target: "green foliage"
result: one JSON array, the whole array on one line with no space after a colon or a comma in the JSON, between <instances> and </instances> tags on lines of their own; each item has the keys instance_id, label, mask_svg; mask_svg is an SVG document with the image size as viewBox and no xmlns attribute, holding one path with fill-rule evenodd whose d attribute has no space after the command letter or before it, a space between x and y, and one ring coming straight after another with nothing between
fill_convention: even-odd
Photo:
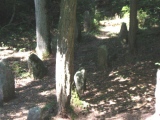
<instances>
[{"instance_id":1,"label":"green foliage","mask_svg":"<svg viewBox=\"0 0 160 120\"><path fill-rule=\"evenodd\" d=\"M71 95L72 93L71 102L73 105L74 106L82 106L83 105L82 102L79 97L76 91L74 90L73 89Z\"/></svg>"},{"instance_id":2,"label":"green foliage","mask_svg":"<svg viewBox=\"0 0 160 120\"><path fill-rule=\"evenodd\" d=\"M160 66L160 63L158 62L154 64Z\"/></svg>"},{"instance_id":3,"label":"green foliage","mask_svg":"<svg viewBox=\"0 0 160 120\"><path fill-rule=\"evenodd\" d=\"M95 18L97 21L102 20L103 17L102 16L100 12L96 11L94 16L94 20Z\"/></svg>"},{"instance_id":4,"label":"green foliage","mask_svg":"<svg viewBox=\"0 0 160 120\"><path fill-rule=\"evenodd\" d=\"M81 100L80 99L76 91L77 90L72 90L71 95L72 95L71 100L71 104L72 102L73 107L78 107L83 109L87 109L89 107L89 103L86 102Z\"/></svg>"},{"instance_id":5,"label":"green foliage","mask_svg":"<svg viewBox=\"0 0 160 120\"><path fill-rule=\"evenodd\" d=\"M4 42L1 42L1 47L5 47L5 46Z\"/></svg>"},{"instance_id":6,"label":"green foliage","mask_svg":"<svg viewBox=\"0 0 160 120\"><path fill-rule=\"evenodd\" d=\"M110 6L113 12L112 14L114 15L115 13L120 14L121 14L121 11L123 7L127 8L128 5L129 7L129 0L123 0L119 1L115 0L112 0L111 3L111 5Z\"/></svg>"},{"instance_id":7,"label":"green foliage","mask_svg":"<svg viewBox=\"0 0 160 120\"><path fill-rule=\"evenodd\" d=\"M14 17L12 22L15 24L23 23L27 23L28 25L28 26L36 24L34 22L34 13L35 15L34 8L34 1L32 0L26 0L28 1L22 0L3 0L0 5L0 17L4 19L1 19L0 22L0 26L2 27L8 24L12 17L12 15L14 15L13 18ZM14 10L14 6L15 8L15 13Z\"/></svg>"},{"instance_id":8,"label":"green foliage","mask_svg":"<svg viewBox=\"0 0 160 120\"><path fill-rule=\"evenodd\" d=\"M138 8L142 18L143 18L144 23L142 27L147 27L145 28L153 27L155 25L160 25L160 20L159 22L160 14L160 9L159 4L160 6L160 0L149 0L151 1L145 0L140 0L139 2L139 6ZM145 20L144 22L144 17L146 17Z\"/></svg>"},{"instance_id":9,"label":"green foliage","mask_svg":"<svg viewBox=\"0 0 160 120\"><path fill-rule=\"evenodd\" d=\"M10 47L16 50L16 51L20 51L23 52L21 51L31 50L35 49L36 45L36 43L35 38L36 38L35 34L35 30L30 28L28 28L28 26L24 24L19 24L21 25L11 25L6 27L1 31L0 32L0 39L1 45Z\"/></svg>"},{"instance_id":10,"label":"green foliage","mask_svg":"<svg viewBox=\"0 0 160 120\"><path fill-rule=\"evenodd\" d=\"M56 101L52 101L52 102L46 104L42 109L44 111L45 111L52 109L55 105L56 107Z\"/></svg>"},{"instance_id":11,"label":"green foliage","mask_svg":"<svg viewBox=\"0 0 160 120\"><path fill-rule=\"evenodd\" d=\"M94 8L95 4L94 6L95 2L94 4L93 0L77 0L77 21L79 21L79 23L83 23L84 12L87 11L89 11L92 18L93 18L94 14Z\"/></svg>"},{"instance_id":12,"label":"green foliage","mask_svg":"<svg viewBox=\"0 0 160 120\"><path fill-rule=\"evenodd\" d=\"M139 23L140 27L144 26L144 25L146 18L148 18L149 15L147 15L147 12L141 9L139 11L138 9L137 16Z\"/></svg>"},{"instance_id":13,"label":"green foliage","mask_svg":"<svg viewBox=\"0 0 160 120\"><path fill-rule=\"evenodd\" d=\"M12 68L14 73L16 77L25 78L29 76L29 74L26 68L27 68L26 64L24 63L19 62L21 61L14 61L12 64Z\"/></svg>"},{"instance_id":14,"label":"green foliage","mask_svg":"<svg viewBox=\"0 0 160 120\"><path fill-rule=\"evenodd\" d=\"M74 120L78 117L77 113L75 113L73 106L69 106L68 111L70 115L72 120Z\"/></svg>"},{"instance_id":15,"label":"green foliage","mask_svg":"<svg viewBox=\"0 0 160 120\"><path fill-rule=\"evenodd\" d=\"M128 5L124 6L123 6L121 10L121 17L128 17L130 12L130 9Z\"/></svg>"}]
</instances>

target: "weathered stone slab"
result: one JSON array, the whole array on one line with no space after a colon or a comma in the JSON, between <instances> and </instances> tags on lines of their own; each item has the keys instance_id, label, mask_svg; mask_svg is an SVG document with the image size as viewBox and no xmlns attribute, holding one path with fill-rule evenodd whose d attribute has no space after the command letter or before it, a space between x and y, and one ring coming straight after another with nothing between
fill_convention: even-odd
<instances>
[{"instance_id":1,"label":"weathered stone slab","mask_svg":"<svg viewBox=\"0 0 160 120\"><path fill-rule=\"evenodd\" d=\"M89 11L85 11L84 14L84 21L83 25L84 29L84 32L88 32L90 29L90 25L91 27L90 22L91 22L90 13Z\"/></svg>"},{"instance_id":2,"label":"weathered stone slab","mask_svg":"<svg viewBox=\"0 0 160 120\"><path fill-rule=\"evenodd\" d=\"M3 101L8 101L14 98L15 96L15 85L14 76L12 72L10 67L9 66L7 62L7 60L1 60L0 63L0 90L1 88L0 93L0 97L3 98Z\"/></svg>"},{"instance_id":3,"label":"weathered stone slab","mask_svg":"<svg viewBox=\"0 0 160 120\"><path fill-rule=\"evenodd\" d=\"M160 119L160 69L158 69L157 72L156 84L155 95L155 114L159 116Z\"/></svg>"},{"instance_id":4,"label":"weathered stone slab","mask_svg":"<svg viewBox=\"0 0 160 120\"><path fill-rule=\"evenodd\" d=\"M99 69L101 69L105 70L106 69L108 65L107 66L108 61L107 60L108 54L108 50L106 46L107 45L101 45L100 47L99 45L98 52L98 64L97 62Z\"/></svg>"},{"instance_id":5,"label":"weathered stone slab","mask_svg":"<svg viewBox=\"0 0 160 120\"><path fill-rule=\"evenodd\" d=\"M0 87L0 107L3 107L3 93L2 84Z\"/></svg>"},{"instance_id":6,"label":"weathered stone slab","mask_svg":"<svg viewBox=\"0 0 160 120\"><path fill-rule=\"evenodd\" d=\"M81 37L82 38L81 30L81 26L80 23L76 22L75 29L75 44L77 42L81 42L82 41Z\"/></svg>"},{"instance_id":7,"label":"weathered stone slab","mask_svg":"<svg viewBox=\"0 0 160 120\"><path fill-rule=\"evenodd\" d=\"M84 92L86 88L86 70L84 68L80 68L75 74L74 76L74 80L77 92L80 97Z\"/></svg>"},{"instance_id":8,"label":"weathered stone slab","mask_svg":"<svg viewBox=\"0 0 160 120\"><path fill-rule=\"evenodd\" d=\"M34 78L37 79L42 79L47 73L47 69L44 65L42 60L36 55L35 54L31 54L29 57L28 61L28 65L31 76L32 74Z\"/></svg>"},{"instance_id":9,"label":"weathered stone slab","mask_svg":"<svg viewBox=\"0 0 160 120\"><path fill-rule=\"evenodd\" d=\"M42 112L41 108L37 107L34 107L30 109L27 117L27 120L42 120Z\"/></svg>"},{"instance_id":10,"label":"weathered stone slab","mask_svg":"<svg viewBox=\"0 0 160 120\"><path fill-rule=\"evenodd\" d=\"M127 28L126 23L123 22L121 26L120 32L118 37L119 37L120 40L123 47L125 47L128 43L128 32Z\"/></svg>"}]
</instances>

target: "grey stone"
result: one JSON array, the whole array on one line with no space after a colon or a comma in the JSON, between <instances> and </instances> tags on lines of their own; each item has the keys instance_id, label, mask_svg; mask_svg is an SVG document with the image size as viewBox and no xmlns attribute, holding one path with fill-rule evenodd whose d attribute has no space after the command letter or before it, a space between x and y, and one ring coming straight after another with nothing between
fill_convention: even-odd
<instances>
[{"instance_id":1,"label":"grey stone","mask_svg":"<svg viewBox=\"0 0 160 120\"><path fill-rule=\"evenodd\" d=\"M47 69L44 65L43 61L36 55L35 54L31 54L29 57L28 61L28 65L31 76L32 74L35 79L40 79L44 77L47 73Z\"/></svg>"},{"instance_id":2,"label":"grey stone","mask_svg":"<svg viewBox=\"0 0 160 120\"><path fill-rule=\"evenodd\" d=\"M75 44L77 42L81 42L82 41L81 37L82 38L81 30L81 26L80 23L76 22L75 29Z\"/></svg>"},{"instance_id":3,"label":"grey stone","mask_svg":"<svg viewBox=\"0 0 160 120\"><path fill-rule=\"evenodd\" d=\"M160 91L160 69L158 69L157 72L156 84L155 95L155 114L160 116L160 93L159 95Z\"/></svg>"},{"instance_id":4,"label":"grey stone","mask_svg":"<svg viewBox=\"0 0 160 120\"><path fill-rule=\"evenodd\" d=\"M91 19L90 16L90 12L89 11L85 11L84 14L84 21L83 25L84 29L84 32L88 32L90 29L90 25L91 27L90 23Z\"/></svg>"},{"instance_id":5,"label":"grey stone","mask_svg":"<svg viewBox=\"0 0 160 120\"><path fill-rule=\"evenodd\" d=\"M3 90L1 85L0 88L0 107L3 107Z\"/></svg>"},{"instance_id":6,"label":"grey stone","mask_svg":"<svg viewBox=\"0 0 160 120\"><path fill-rule=\"evenodd\" d=\"M51 35L50 33L51 37L51 48L53 53L56 53L57 45L58 31L54 30L51 30Z\"/></svg>"},{"instance_id":7,"label":"grey stone","mask_svg":"<svg viewBox=\"0 0 160 120\"><path fill-rule=\"evenodd\" d=\"M30 109L27 117L27 120L42 120L42 112L41 108L37 107L34 107Z\"/></svg>"},{"instance_id":8,"label":"grey stone","mask_svg":"<svg viewBox=\"0 0 160 120\"><path fill-rule=\"evenodd\" d=\"M86 70L85 69L81 67L75 74L74 76L74 80L77 92L80 97L84 92L86 88Z\"/></svg>"},{"instance_id":9,"label":"grey stone","mask_svg":"<svg viewBox=\"0 0 160 120\"><path fill-rule=\"evenodd\" d=\"M15 85L14 76L9 65L8 66L7 60L1 60L0 63L0 85L1 91L0 89L0 94L1 100L3 97L3 101L8 101L14 98L15 96Z\"/></svg>"},{"instance_id":10,"label":"grey stone","mask_svg":"<svg viewBox=\"0 0 160 120\"><path fill-rule=\"evenodd\" d=\"M123 22L121 26L120 32L118 37L119 37L120 40L123 47L127 47L126 46L128 43L128 32L127 28L126 23Z\"/></svg>"},{"instance_id":11,"label":"grey stone","mask_svg":"<svg viewBox=\"0 0 160 120\"><path fill-rule=\"evenodd\" d=\"M99 45L98 52L98 61L97 66L98 64L99 69L101 69L105 70L106 69L108 65L107 66L108 61L107 60L108 54L108 50L106 46L107 45L101 45L100 47Z\"/></svg>"}]
</instances>

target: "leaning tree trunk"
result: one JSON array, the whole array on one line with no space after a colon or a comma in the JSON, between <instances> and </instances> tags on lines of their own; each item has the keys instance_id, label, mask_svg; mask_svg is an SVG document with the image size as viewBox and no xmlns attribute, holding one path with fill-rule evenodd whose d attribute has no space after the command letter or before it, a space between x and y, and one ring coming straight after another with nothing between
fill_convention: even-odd
<instances>
[{"instance_id":1,"label":"leaning tree trunk","mask_svg":"<svg viewBox=\"0 0 160 120\"><path fill-rule=\"evenodd\" d=\"M137 48L136 47L136 35L138 23L137 20L137 0L130 0L130 20L129 35L129 42L130 52L133 54L135 54Z\"/></svg>"},{"instance_id":2,"label":"leaning tree trunk","mask_svg":"<svg viewBox=\"0 0 160 120\"><path fill-rule=\"evenodd\" d=\"M65 114L66 116L67 109L70 105L71 93L71 83L73 79L73 59L74 45L74 41L76 18L76 8L77 0L61 0L61 9L60 13L59 30L57 44L56 63L56 90L58 106L58 113L64 117Z\"/></svg>"},{"instance_id":3,"label":"leaning tree trunk","mask_svg":"<svg viewBox=\"0 0 160 120\"><path fill-rule=\"evenodd\" d=\"M48 2L45 0L34 0L35 4L35 8L36 24L36 33L37 43L36 52L39 58L40 57L42 59L46 57L50 54L51 50L50 43L50 35L49 28L48 9L47 11L48 6Z\"/></svg>"}]
</instances>

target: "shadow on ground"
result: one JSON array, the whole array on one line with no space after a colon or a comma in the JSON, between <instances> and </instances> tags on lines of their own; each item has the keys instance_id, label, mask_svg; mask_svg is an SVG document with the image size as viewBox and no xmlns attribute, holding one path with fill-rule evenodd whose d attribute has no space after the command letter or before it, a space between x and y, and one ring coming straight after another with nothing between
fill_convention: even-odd
<instances>
[{"instance_id":1,"label":"shadow on ground","mask_svg":"<svg viewBox=\"0 0 160 120\"><path fill-rule=\"evenodd\" d=\"M48 109L48 110L50 113L48 114L56 115L57 112L55 90L55 86L54 71L55 61L52 57L50 60L46 60L45 63L49 71L47 76L40 80L35 80L27 74L26 78L24 75L29 72L28 71L27 65L27 61L20 60L22 59L20 58L14 58L12 57L7 59L11 67L14 67L13 71L15 72L15 80L16 94L15 99L12 100L8 102L4 103L4 105L2 109L0 109L0 119L4 119L2 120L9 119L17 119L15 120L27 119L28 112L30 108L37 106ZM17 75L21 73L21 75Z\"/></svg>"},{"instance_id":2,"label":"shadow on ground","mask_svg":"<svg viewBox=\"0 0 160 120\"><path fill-rule=\"evenodd\" d=\"M149 30L138 31L137 36L137 41L138 47L136 55L130 55L128 48L123 48L120 43L119 39L115 36L105 39L101 39L94 37L84 37L83 42L79 44L78 48L76 48L75 58L76 70L80 67L85 67L87 71L87 89L84 96L83 100L89 103L88 111L94 112L95 118L100 119L110 118L116 115L123 113L138 113L137 119L139 119L144 115L142 114L154 113L154 101L155 103L154 93L155 87L157 66L154 64L159 61L160 57L159 58L160 51L159 44L160 46L159 38L160 28L153 28ZM110 54L116 54L117 58L111 61L111 65L106 71L98 69L97 64L97 52L98 46L102 45L102 44L107 46Z\"/></svg>"}]
</instances>

